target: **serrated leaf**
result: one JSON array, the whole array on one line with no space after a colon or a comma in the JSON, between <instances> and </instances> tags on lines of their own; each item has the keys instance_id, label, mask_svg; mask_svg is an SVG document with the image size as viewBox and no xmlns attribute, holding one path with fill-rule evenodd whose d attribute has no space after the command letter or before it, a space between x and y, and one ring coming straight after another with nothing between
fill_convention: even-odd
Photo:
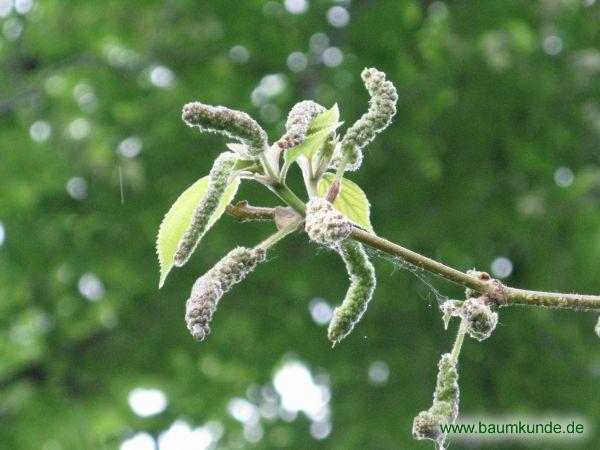
<instances>
[{"instance_id":1,"label":"serrated leaf","mask_svg":"<svg viewBox=\"0 0 600 450\"><path fill-rule=\"evenodd\" d=\"M339 121L339 111L337 103L332 106L332 108L321 114L313 118L309 126L309 134L316 131L329 127L338 123Z\"/></svg>"},{"instance_id":2,"label":"serrated leaf","mask_svg":"<svg viewBox=\"0 0 600 450\"><path fill-rule=\"evenodd\" d=\"M370 232L373 232L373 228L370 222L370 204L363 190L355 183L345 178L341 178L341 190L334 203L333 207L343 214L354 223ZM325 196L330 186L336 178L335 174L331 173L325 173L319 181L317 188L320 196Z\"/></svg>"},{"instance_id":3,"label":"serrated leaf","mask_svg":"<svg viewBox=\"0 0 600 450\"><path fill-rule=\"evenodd\" d=\"M180 240L182 239L190 223L195 210L201 201L209 185L209 175L200 179L182 193L172 206L164 218L160 226L157 241L157 251L160 267L160 275L159 288L162 287L167 276L173 266L173 259L179 245ZM206 231L219 219L235 195L239 186L240 180L236 177L229 185L226 190L217 209L210 219Z\"/></svg>"}]
</instances>

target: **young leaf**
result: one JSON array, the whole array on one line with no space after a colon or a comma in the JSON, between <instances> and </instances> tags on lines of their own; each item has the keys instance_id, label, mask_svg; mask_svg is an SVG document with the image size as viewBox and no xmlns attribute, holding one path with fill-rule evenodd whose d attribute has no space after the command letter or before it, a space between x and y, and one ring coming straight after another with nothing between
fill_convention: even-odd
<instances>
[{"instance_id":1,"label":"young leaf","mask_svg":"<svg viewBox=\"0 0 600 450\"><path fill-rule=\"evenodd\" d=\"M186 231L196 208L202 199L209 185L209 176L205 176L196 182L180 195L165 216L160 226L157 241L157 251L160 267L160 274L159 289L163 285L166 278L173 265L173 259L179 245L179 243ZM236 177L228 186L218 208L210 218L207 230L219 219L225 210L226 206L231 202L237 191L240 180Z\"/></svg>"},{"instance_id":2,"label":"young leaf","mask_svg":"<svg viewBox=\"0 0 600 450\"><path fill-rule=\"evenodd\" d=\"M308 129L309 134L320 130L334 125L339 122L339 111L337 103L332 106L332 108L321 114L315 117L311 122Z\"/></svg>"},{"instance_id":3,"label":"young leaf","mask_svg":"<svg viewBox=\"0 0 600 450\"><path fill-rule=\"evenodd\" d=\"M239 158L246 160L254 160L257 158L250 154L250 151L247 145L242 144L238 143L228 143L225 145L229 148L228 149L237 154Z\"/></svg>"},{"instance_id":4,"label":"young leaf","mask_svg":"<svg viewBox=\"0 0 600 450\"><path fill-rule=\"evenodd\" d=\"M347 179L341 178L341 190L334 203L334 208L338 210L354 223L370 232L373 232L373 228L370 222L370 204L363 190L357 184ZM317 189L320 196L325 196L330 186L335 179L335 174L331 173L325 173L319 181Z\"/></svg>"},{"instance_id":5,"label":"young leaf","mask_svg":"<svg viewBox=\"0 0 600 450\"><path fill-rule=\"evenodd\" d=\"M334 131L343 123L337 122L309 135L302 143L295 147L288 149L284 154L285 167L289 167L297 158L304 154L310 155L321 147L329 137L333 131Z\"/></svg>"}]
</instances>

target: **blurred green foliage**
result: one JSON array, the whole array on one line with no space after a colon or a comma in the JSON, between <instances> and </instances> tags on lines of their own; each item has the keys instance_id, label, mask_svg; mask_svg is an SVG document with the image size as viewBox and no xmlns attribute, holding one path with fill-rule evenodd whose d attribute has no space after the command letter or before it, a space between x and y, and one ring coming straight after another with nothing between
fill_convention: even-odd
<instances>
[{"instance_id":1,"label":"blurred green foliage","mask_svg":"<svg viewBox=\"0 0 600 450\"><path fill-rule=\"evenodd\" d=\"M254 245L274 230L271 223L240 224L226 216L212 229L187 267L174 271L160 292L154 242L159 222L179 193L208 172L213 158L226 147L220 136L201 136L180 121L180 106L194 99L247 111L265 126L272 141L279 138L286 113L295 102L310 97L328 107L338 101L346 128L364 112L368 98L358 75L365 65L385 70L400 92L399 111L393 125L370 147L361 171L350 176L370 197L375 232L459 268L489 270L496 257L508 257L514 267L505 282L523 288L599 293L597 269L600 259L600 9L593 0L430 2L388 0L168 1L0 0L0 409L0 449L112 449L133 436L146 431L169 448L164 432L174 424L220 437L218 448L426 449L432 446L411 439L412 416L430 405L439 355L450 348L454 330L444 333L433 289L409 272L378 259L379 286L367 314L352 335L332 351L323 326L312 320L308 305L317 297L335 306L348 286L338 255L316 248L300 233L278 245L261 267L222 301L208 339L199 344L190 337L183 321L184 304L193 282L234 245ZM587 449L600 447L600 345L592 329L597 318L585 313L514 309L500 311L500 326L488 342L466 342L460 365L461 414L584 417L595 430L572 447ZM301 361L325 394L319 413L290 415L272 389L273 377L286 361ZM169 401L165 410L148 418L134 414L127 399L135 388L160 389ZM237 198L274 206L275 199L258 186L243 184ZM443 295L460 299L461 289L427 277ZM532 447L571 448L569 440ZM498 443L486 448L520 448ZM253 405L262 405L259 423Z\"/></svg>"}]
</instances>

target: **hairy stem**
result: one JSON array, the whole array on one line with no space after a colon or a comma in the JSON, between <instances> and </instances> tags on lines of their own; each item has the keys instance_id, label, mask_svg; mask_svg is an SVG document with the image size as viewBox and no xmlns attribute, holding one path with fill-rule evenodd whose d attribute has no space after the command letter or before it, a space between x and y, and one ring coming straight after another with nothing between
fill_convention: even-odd
<instances>
[{"instance_id":1,"label":"hairy stem","mask_svg":"<svg viewBox=\"0 0 600 450\"><path fill-rule=\"evenodd\" d=\"M264 153L260 155L260 160L266 173L272 181L277 182L278 180L277 174L275 172L273 168L265 154Z\"/></svg>"},{"instance_id":2,"label":"hairy stem","mask_svg":"<svg viewBox=\"0 0 600 450\"><path fill-rule=\"evenodd\" d=\"M300 219L292 222L287 225L279 230L259 244L258 247L262 248L266 250L275 244L289 234L297 230L299 226L304 220Z\"/></svg>"},{"instance_id":3,"label":"hairy stem","mask_svg":"<svg viewBox=\"0 0 600 450\"><path fill-rule=\"evenodd\" d=\"M391 256L396 257L450 281L484 294L499 306L530 306L600 312L600 296L548 292L527 290L509 287L504 285L497 280L483 280L472 276L380 237L354 227L351 237L356 240ZM270 208L257 208L241 202L234 206L228 206L227 211L240 220L274 220L274 210ZM289 191L300 203L302 201Z\"/></svg>"},{"instance_id":4,"label":"hairy stem","mask_svg":"<svg viewBox=\"0 0 600 450\"><path fill-rule=\"evenodd\" d=\"M463 320L461 320L458 330L456 338L451 352L451 356L450 356L452 364L456 364L458 360L460 354L466 331Z\"/></svg>"},{"instance_id":5,"label":"hairy stem","mask_svg":"<svg viewBox=\"0 0 600 450\"><path fill-rule=\"evenodd\" d=\"M296 195L287 185L278 182L268 188L271 190L287 204L301 214L304 215L306 211L305 203L298 197Z\"/></svg>"}]
</instances>

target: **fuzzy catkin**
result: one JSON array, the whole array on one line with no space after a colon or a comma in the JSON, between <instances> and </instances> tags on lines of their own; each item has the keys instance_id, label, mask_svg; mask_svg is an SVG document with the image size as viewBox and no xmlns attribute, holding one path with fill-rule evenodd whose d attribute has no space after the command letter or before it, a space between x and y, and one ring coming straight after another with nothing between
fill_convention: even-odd
<instances>
[{"instance_id":1,"label":"fuzzy catkin","mask_svg":"<svg viewBox=\"0 0 600 450\"><path fill-rule=\"evenodd\" d=\"M202 131L218 133L234 139L247 146L250 154L255 157L260 156L268 147L268 138L266 132L261 128L259 124L246 113L221 106L214 106L208 105L198 102L191 102L183 106L182 118L187 125L191 127L197 127Z\"/></svg>"},{"instance_id":2,"label":"fuzzy catkin","mask_svg":"<svg viewBox=\"0 0 600 450\"><path fill-rule=\"evenodd\" d=\"M452 415L452 420L456 419L458 415L459 387L458 382L458 372L455 364L452 360L451 354L447 353L442 355L438 365L438 373L435 392L434 393L434 403L439 402L447 402L451 405Z\"/></svg>"},{"instance_id":3,"label":"fuzzy catkin","mask_svg":"<svg viewBox=\"0 0 600 450\"><path fill-rule=\"evenodd\" d=\"M194 285L190 297L186 302L186 312L185 316L187 326L193 337L197 340L202 341L210 332L209 324L216 310L217 304L223 294L222 286L207 274L197 279Z\"/></svg>"},{"instance_id":4,"label":"fuzzy catkin","mask_svg":"<svg viewBox=\"0 0 600 450\"><path fill-rule=\"evenodd\" d=\"M460 314L463 318L465 322L467 335L479 341L482 341L490 337L496 326L498 321L498 314L492 311L490 307L485 303L486 297L470 298L464 301L460 308Z\"/></svg>"},{"instance_id":5,"label":"fuzzy catkin","mask_svg":"<svg viewBox=\"0 0 600 450\"><path fill-rule=\"evenodd\" d=\"M259 248L236 247L224 257L211 269L194 283L190 297L186 303L186 312L185 316L187 327L195 339L201 341L210 333L210 322L216 310L220 298L236 284L243 280L245 276L253 270L259 262L265 261L266 255L266 250Z\"/></svg>"},{"instance_id":6,"label":"fuzzy catkin","mask_svg":"<svg viewBox=\"0 0 600 450\"><path fill-rule=\"evenodd\" d=\"M178 267L183 266L188 260L206 231L210 219L217 209L228 185L229 177L234 167L237 160L237 156L229 152L224 152L215 161L211 170L209 184L207 191L193 214L191 221L183 237L179 243L178 249L174 257L174 264Z\"/></svg>"},{"instance_id":7,"label":"fuzzy catkin","mask_svg":"<svg viewBox=\"0 0 600 450\"><path fill-rule=\"evenodd\" d=\"M338 251L344 260L350 279L350 286L341 305L335 308L333 315L328 328L328 338L335 344L339 342L349 334L365 312L374 292L376 285L376 281L375 270L361 244L352 240L346 240L339 244Z\"/></svg>"},{"instance_id":8,"label":"fuzzy catkin","mask_svg":"<svg viewBox=\"0 0 600 450\"><path fill-rule=\"evenodd\" d=\"M458 416L459 400L458 371L450 353L443 354L438 365L438 372L435 393L434 391L433 404L429 409L421 412L416 416L413 422L413 437L418 440L428 439L433 441L437 444L438 448L443 448L447 434L442 432L440 425L447 424L453 424Z\"/></svg>"},{"instance_id":9,"label":"fuzzy catkin","mask_svg":"<svg viewBox=\"0 0 600 450\"><path fill-rule=\"evenodd\" d=\"M331 203L325 199L319 198L313 198L306 204L306 211L305 230L311 240L317 243L332 246L348 238L352 231L352 223L345 216L335 209Z\"/></svg>"},{"instance_id":10,"label":"fuzzy catkin","mask_svg":"<svg viewBox=\"0 0 600 450\"><path fill-rule=\"evenodd\" d=\"M296 146L305 141L311 120L318 115L327 111L324 107L313 101L306 100L296 104L290 111L285 125L286 129L286 133L282 137L277 143L281 148L286 149Z\"/></svg>"},{"instance_id":11,"label":"fuzzy catkin","mask_svg":"<svg viewBox=\"0 0 600 450\"><path fill-rule=\"evenodd\" d=\"M396 105L398 98L396 89L392 83L386 79L385 74L373 68L367 68L360 74L371 97L368 111L348 129L341 142L336 148L332 162L332 167L337 169L344 158L348 158L346 170L355 171L360 167L363 157L362 150L375 139L376 135L388 127L396 113Z\"/></svg>"}]
</instances>

